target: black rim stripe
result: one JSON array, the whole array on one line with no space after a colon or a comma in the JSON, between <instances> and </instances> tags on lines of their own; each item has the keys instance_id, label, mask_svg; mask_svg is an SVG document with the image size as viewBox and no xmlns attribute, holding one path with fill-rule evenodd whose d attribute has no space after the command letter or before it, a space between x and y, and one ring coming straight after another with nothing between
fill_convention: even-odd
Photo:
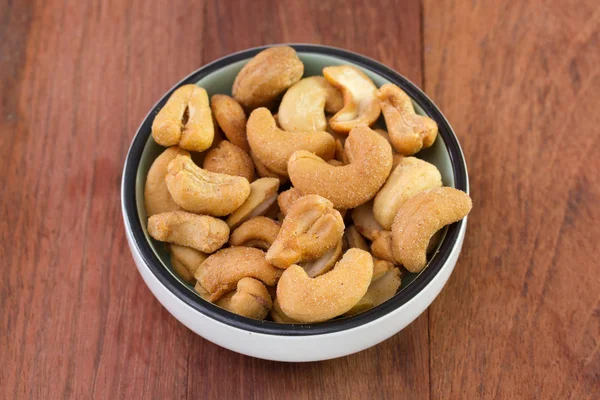
<instances>
[{"instance_id":1,"label":"black rim stripe","mask_svg":"<svg viewBox=\"0 0 600 400\"><path fill-rule=\"evenodd\" d=\"M145 118L134 138L127 156L122 184L122 199L126 217L125 224L131 231L137 250L150 270L167 289L188 305L203 314L215 320L233 327L256 333L289 336L316 335L327 334L357 327L371 322L391 312L409 301L428 285L441 269L456 243L463 220L449 226L446 236L439 250L421 274L409 285L392 299L375 308L352 317L312 325L308 324L288 325L265 321L258 321L235 315L201 299L182 284L166 270L161 262L155 255L145 237L137 212L135 188L137 171L144 147L150 135L153 117L176 88L182 85L196 82L205 76L225 66L251 57L269 46L263 46L242 51L217 60L202 67L189 75L177 84L162 97ZM454 174L455 187L468 192L468 181L464 158L457 139L448 122L438 108L418 87L398 73L376 61L355 53L332 47L304 44L288 44L301 53L325 54L350 61L383 77L401 87L432 118L438 123L439 133L447 147Z\"/></svg>"}]
</instances>

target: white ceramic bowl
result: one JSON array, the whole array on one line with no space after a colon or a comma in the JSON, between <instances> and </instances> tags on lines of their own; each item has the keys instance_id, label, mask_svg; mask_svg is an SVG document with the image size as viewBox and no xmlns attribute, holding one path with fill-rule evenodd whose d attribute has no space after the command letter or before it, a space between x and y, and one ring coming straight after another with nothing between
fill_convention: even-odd
<instances>
[{"instance_id":1,"label":"white ceramic bowl","mask_svg":"<svg viewBox=\"0 0 600 400\"><path fill-rule=\"evenodd\" d=\"M147 172L152 162L162 150L151 138L151 126L153 118L176 88L184 84L197 83L207 89L210 95L217 93L229 93L236 74L249 59L265 47L247 50L224 57L197 70L176 85L156 104L145 118L133 140L125 164L122 182L122 208L127 238L134 260L143 279L153 294L168 311L183 324L206 339L221 346L246 355L277 361L312 361L329 359L354 353L375 345L400 331L418 317L432 302L446 283L458 259L466 229L466 218L446 228L444 237L425 269L420 274L410 274L404 277L402 286L393 298L377 307L355 316L314 324L279 324L267 321L257 321L233 314L201 299L194 291L193 287L183 281L172 271L168 256L160 244L151 239L146 230L146 214L144 208L143 189ZM444 116L428 97L413 84L396 72L373 60L341 49L315 45L293 45L305 65L305 76L320 74L323 67L328 65L351 64L361 68L379 86L388 81L397 84L412 98L418 113L429 115L439 124L439 136L433 146L419 153L419 157L435 164L441 172L444 184L469 192L468 179L465 161L456 137Z\"/></svg>"}]
</instances>

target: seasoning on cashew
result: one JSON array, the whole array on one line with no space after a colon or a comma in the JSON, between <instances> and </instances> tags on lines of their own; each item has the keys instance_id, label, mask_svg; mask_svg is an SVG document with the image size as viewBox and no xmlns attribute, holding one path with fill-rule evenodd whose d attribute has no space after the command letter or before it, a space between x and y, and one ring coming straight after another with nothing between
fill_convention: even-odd
<instances>
[{"instance_id":1,"label":"seasoning on cashew","mask_svg":"<svg viewBox=\"0 0 600 400\"><path fill-rule=\"evenodd\" d=\"M249 151L249 147L246 135L246 128L247 118L241 105L234 99L229 96L220 94L216 94L211 97L211 110L216 121L229 141L247 153Z\"/></svg>"},{"instance_id":2,"label":"seasoning on cashew","mask_svg":"<svg viewBox=\"0 0 600 400\"><path fill-rule=\"evenodd\" d=\"M225 140L220 142L218 146L209 150L204 158L202 166L204 170L216 173L244 177L251 183L254 178L254 165L250 156L240 148Z\"/></svg>"}]
</instances>

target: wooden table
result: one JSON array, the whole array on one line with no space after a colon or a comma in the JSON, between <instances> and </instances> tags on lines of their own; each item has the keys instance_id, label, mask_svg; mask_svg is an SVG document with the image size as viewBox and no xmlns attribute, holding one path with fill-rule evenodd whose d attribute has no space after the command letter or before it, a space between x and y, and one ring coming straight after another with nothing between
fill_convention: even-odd
<instances>
[{"instance_id":1,"label":"wooden table","mask_svg":"<svg viewBox=\"0 0 600 400\"><path fill-rule=\"evenodd\" d=\"M0 399L175 398L302 398L517 399L600 399L600 178L600 6L596 0L562 2L524 1L507 2L430 0L380 3L355 1L343 5L323 0L288 3L248 0L228 4L224 1L119 1L3 0L0 5L0 160L0 254L5 263L0 284ZM166 312L147 290L136 270L125 241L119 197L121 171L129 143L146 111L174 82L205 63L243 48L278 42L322 43L350 49L388 64L425 89L454 125L468 162L474 205L461 258L448 284L430 308L409 327L380 345L349 357L319 363L285 364L249 358L223 349L193 334Z\"/></svg>"}]
</instances>

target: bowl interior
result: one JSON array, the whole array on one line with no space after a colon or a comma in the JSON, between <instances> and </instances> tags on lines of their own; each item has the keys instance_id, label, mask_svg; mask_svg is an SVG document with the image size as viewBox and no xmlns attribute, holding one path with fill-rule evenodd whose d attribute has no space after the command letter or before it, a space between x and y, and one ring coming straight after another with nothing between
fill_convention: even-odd
<instances>
[{"instance_id":1,"label":"bowl interior","mask_svg":"<svg viewBox=\"0 0 600 400\"><path fill-rule=\"evenodd\" d=\"M147 174L152 163L165 148L155 143L150 134L143 150L136 177L136 199L137 211L144 234L156 256L167 270L184 286L195 295L194 287L182 280L172 269L169 255L166 251L164 245L150 237L147 231L147 217L144 204L144 187ZM303 53L299 52L298 54L305 67L304 77L318 75L322 75L322 69L327 66L346 64L354 65L368 75L378 87L390 81L368 69L362 67L345 59L330 55ZM236 75L249 59L235 62L206 75L196 83L207 90L209 97L218 93L231 95L231 88ZM447 147L441 135L437 138L432 147L418 153L417 156L437 166L441 174L445 186L455 186L452 164ZM418 275L409 273L403 276L399 293L406 289ZM416 111L422 115L426 115L424 111L417 103L413 101ZM383 117L376 124L384 128ZM437 249L428 256L429 260L438 251ZM420 274L428 268L426 266ZM149 117L153 118L155 113ZM443 237L438 248L443 241Z\"/></svg>"}]
</instances>

